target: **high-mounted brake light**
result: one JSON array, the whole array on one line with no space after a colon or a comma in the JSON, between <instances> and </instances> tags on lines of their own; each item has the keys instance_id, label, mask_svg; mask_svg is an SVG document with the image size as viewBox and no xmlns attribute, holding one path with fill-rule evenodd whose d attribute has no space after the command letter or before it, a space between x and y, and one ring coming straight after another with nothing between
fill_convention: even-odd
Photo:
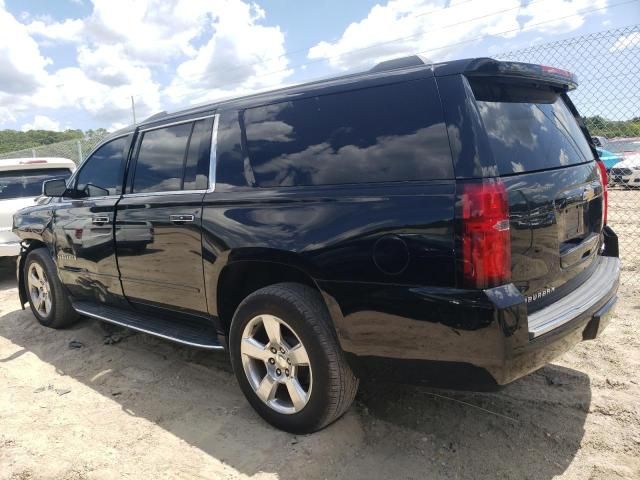
<instances>
[{"instance_id":1,"label":"high-mounted brake light","mask_svg":"<svg viewBox=\"0 0 640 480\"><path fill-rule=\"evenodd\" d=\"M517 62L505 61L499 61L487 58L481 58L470 61L466 67L464 74L469 77L478 76L487 76L496 78L505 77L516 79L532 80L536 82L540 82L553 85L563 90L572 90L576 88L578 84L576 75L566 70L559 68L550 66Z\"/></svg>"},{"instance_id":2,"label":"high-mounted brake light","mask_svg":"<svg viewBox=\"0 0 640 480\"><path fill-rule=\"evenodd\" d=\"M44 164L48 163L47 160L23 160L18 163L20 164Z\"/></svg>"},{"instance_id":3,"label":"high-mounted brake light","mask_svg":"<svg viewBox=\"0 0 640 480\"><path fill-rule=\"evenodd\" d=\"M595 163L597 163L599 171L601 181L603 188L603 195L602 218L602 228L606 225L607 221L608 205L608 177L604 163L600 159Z\"/></svg>"},{"instance_id":4,"label":"high-mounted brake light","mask_svg":"<svg viewBox=\"0 0 640 480\"><path fill-rule=\"evenodd\" d=\"M511 256L508 197L504 183L499 180L488 179L480 183L472 183L464 184L461 197L462 215L462 270L464 286L470 288L488 288L508 282L511 277Z\"/></svg>"},{"instance_id":5,"label":"high-mounted brake light","mask_svg":"<svg viewBox=\"0 0 640 480\"><path fill-rule=\"evenodd\" d=\"M550 66L542 65L540 67L543 72L571 78L573 74L570 72L566 70Z\"/></svg>"}]
</instances>

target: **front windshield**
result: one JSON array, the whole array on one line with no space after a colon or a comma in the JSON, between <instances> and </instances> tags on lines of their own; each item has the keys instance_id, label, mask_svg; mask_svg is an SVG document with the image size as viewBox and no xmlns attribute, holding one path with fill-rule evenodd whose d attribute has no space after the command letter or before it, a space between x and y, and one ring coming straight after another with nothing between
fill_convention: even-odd
<instances>
[{"instance_id":1,"label":"front windshield","mask_svg":"<svg viewBox=\"0 0 640 480\"><path fill-rule=\"evenodd\" d=\"M64 168L57 168L55 169L38 169L0 172L0 200L28 197L35 197L41 195L42 191L42 185L45 180L56 178L68 178L71 174L71 170Z\"/></svg>"}]
</instances>

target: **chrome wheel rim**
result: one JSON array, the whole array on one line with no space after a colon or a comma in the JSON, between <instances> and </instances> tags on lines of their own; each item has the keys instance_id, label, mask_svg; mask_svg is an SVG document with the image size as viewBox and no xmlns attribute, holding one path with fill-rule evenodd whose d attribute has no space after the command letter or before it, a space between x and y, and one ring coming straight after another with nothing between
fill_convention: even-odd
<instances>
[{"instance_id":1,"label":"chrome wheel rim","mask_svg":"<svg viewBox=\"0 0 640 480\"><path fill-rule=\"evenodd\" d=\"M311 395L313 381L311 367L306 349L293 329L281 319L272 315L259 315L250 320L243 331L240 348L243 368L250 385L257 396L268 406L279 413L286 414L294 414L300 412L307 404Z\"/></svg>"},{"instance_id":2,"label":"chrome wheel rim","mask_svg":"<svg viewBox=\"0 0 640 480\"><path fill-rule=\"evenodd\" d=\"M48 279L44 270L39 264L34 262L29 267L27 278L29 291L32 304L37 312L44 317L47 317L50 313L52 308L51 291Z\"/></svg>"}]
</instances>

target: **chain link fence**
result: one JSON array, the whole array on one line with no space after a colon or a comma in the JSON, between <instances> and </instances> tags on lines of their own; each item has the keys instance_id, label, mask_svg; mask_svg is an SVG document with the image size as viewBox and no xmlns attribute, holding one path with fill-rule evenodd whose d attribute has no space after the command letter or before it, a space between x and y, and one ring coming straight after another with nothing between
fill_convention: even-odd
<instances>
[{"instance_id":1,"label":"chain link fence","mask_svg":"<svg viewBox=\"0 0 640 480\"><path fill-rule=\"evenodd\" d=\"M583 116L609 174L609 205L608 222L619 236L624 275L623 281L640 283L640 170L640 24L530 47L497 55L497 59L548 65L568 70L578 75L578 88L569 94L578 110Z\"/></svg>"},{"instance_id":2,"label":"chain link fence","mask_svg":"<svg viewBox=\"0 0 640 480\"><path fill-rule=\"evenodd\" d=\"M106 135L96 135L83 138L54 143L0 154L0 159L21 158L50 157L61 157L71 159L77 164L81 162L91 151Z\"/></svg>"}]
</instances>

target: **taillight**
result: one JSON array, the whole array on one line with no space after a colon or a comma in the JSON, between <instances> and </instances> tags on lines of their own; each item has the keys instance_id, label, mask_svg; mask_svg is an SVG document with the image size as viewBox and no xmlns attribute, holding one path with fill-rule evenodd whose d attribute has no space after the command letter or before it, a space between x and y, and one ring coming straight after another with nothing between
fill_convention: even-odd
<instances>
[{"instance_id":1,"label":"taillight","mask_svg":"<svg viewBox=\"0 0 640 480\"><path fill-rule=\"evenodd\" d=\"M461 204L462 230L461 228L462 272L465 287L472 288L487 288L503 284L509 281L511 277L511 256L508 195L502 180L487 179L480 183L467 183L462 186Z\"/></svg>"},{"instance_id":2,"label":"taillight","mask_svg":"<svg viewBox=\"0 0 640 480\"><path fill-rule=\"evenodd\" d=\"M605 166L603 162L598 160L596 162L599 168L600 178L602 183L603 189L603 196L602 219L602 228L606 225L607 221L608 205L608 178Z\"/></svg>"}]
</instances>

